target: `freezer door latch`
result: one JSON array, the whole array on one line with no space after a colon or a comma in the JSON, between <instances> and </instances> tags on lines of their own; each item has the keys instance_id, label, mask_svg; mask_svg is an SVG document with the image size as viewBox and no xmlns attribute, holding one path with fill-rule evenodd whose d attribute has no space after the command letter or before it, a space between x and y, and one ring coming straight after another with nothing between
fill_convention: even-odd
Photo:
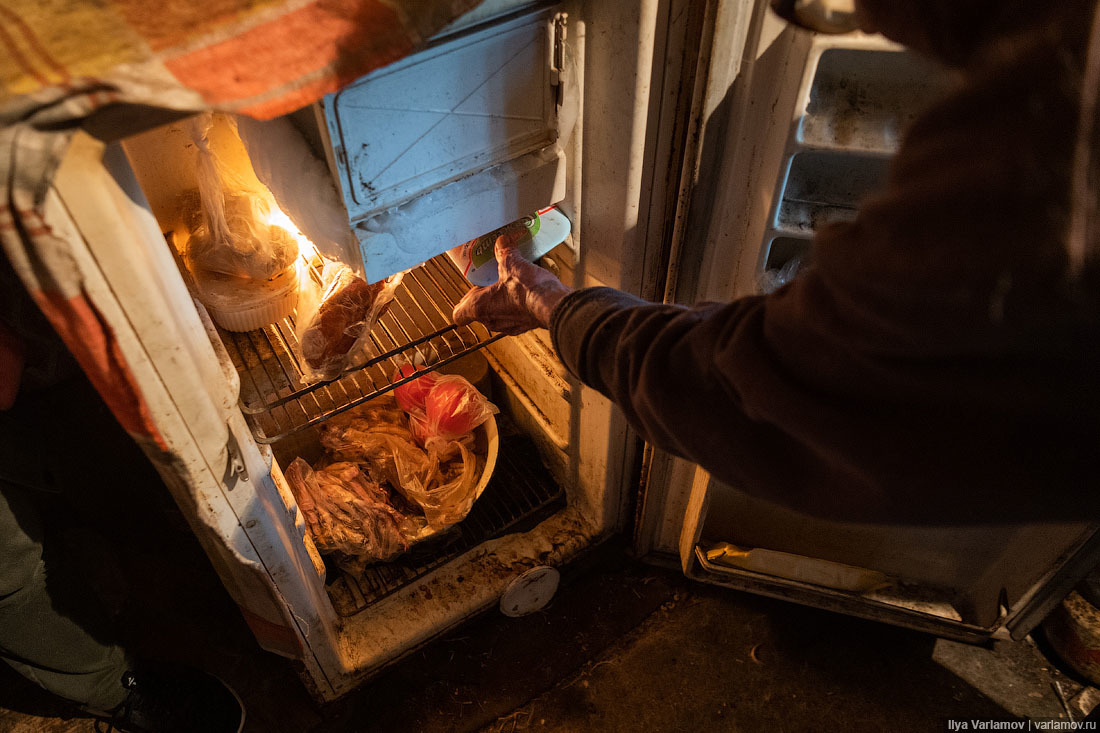
<instances>
[{"instance_id":1,"label":"freezer door latch","mask_svg":"<svg viewBox=\"0 0 1100 733\"><path fill-rule=\"evenodd\" d=\"M246 482L249 481L249 474L238 441L230 427L227 436L226 450L227 454L227 464L224 477L225 483L229 490L233 489L236 483L234 477L238 480Z\"/></svg>"},{"instance_id":2,"label":"freezer door latch","mask_svg":"<svg viewBox=\"0 0 1100 733\"><path fill-rule=\"evenodd\" d=\"M556 105L560 107L564 101L565 75L565 47L567 36L567 27L568 13L557 13L553 20L553 34L550 83L555 89Z\"/></svg>"}]
</instances>

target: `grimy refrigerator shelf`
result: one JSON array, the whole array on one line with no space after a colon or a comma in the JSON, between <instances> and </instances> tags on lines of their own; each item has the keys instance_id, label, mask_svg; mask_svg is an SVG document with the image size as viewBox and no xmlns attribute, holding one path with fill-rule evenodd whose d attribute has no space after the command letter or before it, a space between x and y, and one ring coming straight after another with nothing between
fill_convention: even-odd
<instances>
[{"instance_id":1,"label":"grimy refrigerator shelf","mask_svg":"<svg viewBox=\"0 0 1100 733\"><path fill-rule=\"evenodd\" d=\"M471 287L445 256L439 256L408 272L403 279L387 312L377 321L370 335L373 356L334 380L309 384L304 383L293 316L259 330L243 333L219 332L240 377L240 404L258 442L269 444L317 424L414 379L415 375L392 382L391 377L401 364L409 362L432 369L449 363L500 338L476 323L458 327L451 322L452 308Z\"/></svg>"},{"instance_id":2,"label":"grimy refrigerator shelf","mask_svg":"<svg viewBox=\"0 0 1100 733\"><path fill-rule=\"evenodd\" d=\"M555 483L542 463L534 443L524 435L511 435L501 438L501 448L492 479L465 519L445 532L412 548L394 561L370 565L358 576L330 569L328 593L338 614L345 617L356 614L486 541L513 532L525 531L566 505L565 491Z\"/></svg>"}]
</instances>

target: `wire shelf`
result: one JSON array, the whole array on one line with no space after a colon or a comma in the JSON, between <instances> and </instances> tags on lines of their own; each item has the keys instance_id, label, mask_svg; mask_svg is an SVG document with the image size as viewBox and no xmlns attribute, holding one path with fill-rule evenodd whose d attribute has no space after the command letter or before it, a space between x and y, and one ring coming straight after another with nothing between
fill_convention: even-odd
<instances>
[{"instance_id":1,"label":"wire shelf","mask_svg":"<svg viewBox=\"0 0 1100 733\"><path fill-rule=\"evenodd\" d=\"M485 541L533 525L566 505L565 493L553 480L542 462L533 441L523 435L502 438L498 461L490 482L465 519L448 531L412 548L396 561L369 566L361 576L336 571L330 574L334 579L327 588L334 607L341 616L349 616L390 595Z\"/></svg>"},{"instance_id":2,"label":"wire shelf","mask_svg":"<svg viewBox=\"0 0 1100 733\"><path fill-rule=\"evenodd\" d=\"M386 313L377 322L370 335L374 356L356 365L335 380L310 384L304 383L293 316L256 331L241 333L221 331L223 342L241 378L240 405L249 420L258 443L272 443L304 429L309 428L411 380L415 375L393 382L390 375L405 361L431 368L445 365L500 338L476 323L457 327L451 321L452 308L471 287L444 254L407 273Z\"/></svg>"}]
</instances>

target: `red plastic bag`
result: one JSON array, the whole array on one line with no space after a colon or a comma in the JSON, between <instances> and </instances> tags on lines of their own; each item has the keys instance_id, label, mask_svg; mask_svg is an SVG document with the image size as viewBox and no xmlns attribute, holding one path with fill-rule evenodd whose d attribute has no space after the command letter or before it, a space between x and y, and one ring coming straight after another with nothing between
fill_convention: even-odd
<instances>
[{"instance_id":1,"label":"red plastic bag","mask_svg":"<svg viewBox=\"0 0 1100 733\"><path fill-rule=\"evenodd\" d=\"M424 417L426 422L426 432L430 438L438 438L449 441L470 434L473 430L500 411L491 403L465 378L455 375L441 375L428 393L425 399Z\"/></svg>"},{"instance_id":2,"label":"red plastic bag","mask_svg":"<svg viewBox=\"0 0 1100 733\"><path fill-rule=\"evenodd\" d=\"M394 389L394 395L398 404L406 413L422 415L424 411L426 398L431 390L439 379L439 375L433 371L424 371L419 377L399 386ZM407 363L398 368L391 377L391 383L418 373L416 367Z\"/></svg>"}]
</instances>

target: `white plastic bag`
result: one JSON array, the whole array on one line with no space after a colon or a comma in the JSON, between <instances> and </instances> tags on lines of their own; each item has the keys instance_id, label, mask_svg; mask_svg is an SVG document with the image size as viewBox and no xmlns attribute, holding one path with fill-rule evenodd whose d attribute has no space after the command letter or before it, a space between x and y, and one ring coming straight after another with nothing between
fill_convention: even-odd
<instances>
[{"instance_id":1,"label":"white plastic bag","mask_svg":"<svg viewBox=\"0 0 1100 733\"><path fill-rule=\"evenodd\" d=\"M766 294L770 294L794 280L803 267L804 263L803 257L799 255L786 262L781 269L765 270L758 278L759 287Z\"/></svg>"},{"instance_id":2,"label":"white plastic bag","mask_svg":"<svg viewBox=\"0 0 1100 733\"><path fill-rule=\"evenodd\" d=\"M271 202L269 193L250 185L221 161L210 145L210 132L215 123L215 115L208 113L192 123L192 138L197 149L196 164L198 210L189 212L190 235L184 256L192 272L209 272L263 281L274 279L293 265L298 253L298 245L291 233L281 226L271 223Z\"/></svg>"}]
</instances>

